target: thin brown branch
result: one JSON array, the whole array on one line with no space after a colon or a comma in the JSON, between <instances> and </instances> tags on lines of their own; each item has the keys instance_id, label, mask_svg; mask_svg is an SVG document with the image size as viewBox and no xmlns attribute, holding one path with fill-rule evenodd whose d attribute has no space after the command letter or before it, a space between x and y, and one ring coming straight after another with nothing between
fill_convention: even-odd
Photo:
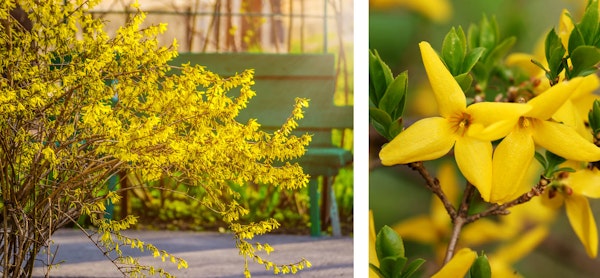
<instances>
[{"instance_id":1,"label":"thin brown branch","mask_svg":"<svg viewBox=\"0 0 600 278\"><path fill-rule=\"evenodd\" d=\"M430 174L424 166L422 162L415 162L407 164L410 168L416 171L425 179L426 183L426 187L438 197L443 204L449 216L454 220L457 216L457 212L452 203L445 194L442 190L438 179L431 176Z\"/></svg>"},{"instance_id":2,"label":"thin brown branch","mask_svg":"<svg viewBox=\"0 0 600 278\"><path fill-rule=\"evenodd\" d=\"M529 191L523 194L511 201L503 204L495 204L486 210L482 212L468 216L465 223L470 223L479 219L485 217L492 215L504 215L509 214L508 208L521 204L528 202L535 196L540 196L543 192L546 186L550 183L550 179L549 179L541 175L539 182Z\"/></svg>"},{"instance_id":3,"label":"thin brown branch","mask_svg":"<svg viewBox=\"0 0 600 278\"><path fill-rule=\"evenodd\" d=\"M444 265L450 261L454 254L460 234L462 227L466 224L466 220L465 216L461 215L459 215L454 219L453 224L454 224L451 237L449 242L444 261Z\"/></svg>"},{"instance_id":4,"label":"thin brown branch","mask_svg":"<svg viewBox=\"0 0 600 278\"><path fill-rule=\"evenodd\" d=\"M461 202L458 213L459 216L467 217L470 204L471 200L475 191L475 187L469 182L467 182L466 185Z\"/></svg>"}]
</instances>

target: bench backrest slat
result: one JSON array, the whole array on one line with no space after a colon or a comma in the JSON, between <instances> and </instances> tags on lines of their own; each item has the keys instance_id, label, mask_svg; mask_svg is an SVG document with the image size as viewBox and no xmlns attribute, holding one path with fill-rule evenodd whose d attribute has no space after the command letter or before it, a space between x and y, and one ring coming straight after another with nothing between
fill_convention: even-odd
<instances>
[{"instance_id":1,"label":"bench backrest slat","mask_svg":"<svg viewBox=\"0 0 600 278\"><path fill-rule=\"evenodd\" d=\"M240 113L239 120L243 122L250 118L256 118L263 127L269 129L278 128L289 117L296 97L310 98L309 107L305 109L305 118L299 121L298 131L314 134L312 146L331 142L331 128L352 128L352 106L334 106L333 101L333 96L335 89L335 81L334 56L330 54L276 54L254 53L181 53L169 64L179 65L189 62L193 65L199 64L207 67L207 69L222 76L230 76L250 68L255 69L255 84L252 89L256 92L256 96L250 100L249 106Z\"/></svg>"}]
</instances>

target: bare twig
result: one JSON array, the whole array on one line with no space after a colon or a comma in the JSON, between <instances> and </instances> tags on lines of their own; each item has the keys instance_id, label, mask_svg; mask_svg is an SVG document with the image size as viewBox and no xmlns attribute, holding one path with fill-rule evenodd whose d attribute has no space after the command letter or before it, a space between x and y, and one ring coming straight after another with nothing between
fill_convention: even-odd
<instances>
[{"instance_id":1,"label":"bare twig","mask_svg":"<svg viewBox=\"0 0 600 278\"><path fill-rule=\"evenodd\" d=\"M432 177L424 166L422 162L415 162L407 164L410 168L418 172L425 179L426 183L426 187L438 197L443 204L448 214L450 215L451 219L455 219L457 216L457 212L452 203L447 197L440 187L439 180L436 178Z\"/></svg>"},{"instance_id":2,"label":"bare twig","mask_svg":"<svg viewBox=\"0 0 600 278\"><path fill-rule=\"evenodd\" d=\"M504 215L509 214L508 208L521 204L525 203L529 201L536 196L540 196L543 192L546 186L550 183L550 179L549 179L541 175L539 182L529 191L521 195L515 199L509 202L499 205L500 204L495 204L490 207L486 210L482 212L472 215L468 216L465 223L470 223L484 217L492 215Z\"/></svg>"},{"instance_id":3,"label":"bare twig","mask_svg":"<svg viewBox=\"0 0 600 278\"><path fill-rule=\"evenodd\" d=\"M454 224L451 237L449 242L444 261L444 264L448 263L453 256L455 251L459 236L463 226L464 226L466 218L462 215L460 215L454 219L453 224Z\"/></svg>"}]
</instances>

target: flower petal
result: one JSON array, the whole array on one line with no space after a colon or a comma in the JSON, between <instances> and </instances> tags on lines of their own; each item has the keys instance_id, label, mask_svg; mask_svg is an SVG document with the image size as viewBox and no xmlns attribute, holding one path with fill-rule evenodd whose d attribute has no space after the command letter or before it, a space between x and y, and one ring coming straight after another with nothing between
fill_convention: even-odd
<instances>
[{"instance_id":1,"label":"flower petal","mask_svg":"<svg viewBox=\"0 0 600 278\"><path fill-rule=\"evenodd\" d=\"M528 172L528 168L534 156L535 150L535 146L531 134L528 129L516 128L511 133L507 135L497 147L494 152L492 169L493 175L490 202L499 203L503 203L509 201L517 190Z\"/></svg>"},{"instance_id":2,"label":"flower petal","mask_svg":"<svg viewBox=\"0 0 600 278\"><path fill-rule=\"evenodd\" d=\"M578 170L574 173L570 173L568 182L569 186L573 189L573 192L590 198L600 198L600 171L594 168L593 170L585 169Z\"/></svg>"},{"instance_id":3,"label":"flower petal","mask_svg":"<svg viewBox=\"0 0 600 278\"><path fill-rule=\"evenodd\" d=\"M429 80L436 99L439 111L442 117L447 118L459 111L461 112L465 110L466 106L466 98L460 86L457 82L428 42L422 42L419 44L423 62Z\"/></svg>"},{"instance_id":4,"label":"flower petal","mask_svg":"<svg viewBox=\"0 0 600 278\"><path fill-rule=\"evenodd\" d=\"M492 146L491 142L468 137L459 137L456 142L454 150L455 152L455 159L460 170L466 179L478 189L483 199L488 201L490 197L492 174Z\"/></svg>"},{"instance_id":5,"label":"flower petal","mask_svg":"<svg viewBox=\"0 0 600 278\"><path fill-rule=\"evenodd\" d=\"M561 40L562 43L565 49L568 49L568 43L570 35L574 27L571 16L567 9L563 9L560 16L558 30L557 34Z\"/></svg>"},{"instance_id":6,"label":"flower petal","mask_svg":"<svg viewBox=\"0 0 600 278\"><path fill-rule=\"evenodd\" d=\"M467 107L467 113L471 115L472 121L468 131L468 136L474 137L483 140L493 141L501 138L507 135L517 123L519 118L525 113L531 109L531 106L526 104L489 102L482 102L473 104Z\"/></svg>"},{"instance_id":7,"label":"flower petal","mask_svg":"<svg viewBox=\"0 0 600 278\"><path fill-rule=\"evenodd\" d=\"M429 216L423 215L407 219L391 227L404 239L407 240L411 240L422 243L429 244L435 243L440 241L442 235L447 234L437 228L440 227L436 227ZM449 233L451 226L450 221L447 221L447 227L446 229Z\"/></svg>"},{"instance_id":8,"label":"flower petal","mask_svg":"<svg viewBox=\"0 0 600 278\"><path fill-rule=\"evenodd\" d=\"M511 231L507 231L507 229L504 229L503 225L497 221L492 220L487 218L482 218L470 224L465 226L461 232L460 236L460 240L461 244L468 246L476 246L487 243L500 240L506 240L514 236L514 232L517 230Z\"/></svg>"},{"instance_id":9,"label":"flower petal","mask_svg":"<svg viewBox=\"0 0 600 278\"><path fill-rule=\"evenodd\" d=\"M500 260L508 264L512 264L518 261L522 258L533 251L534 248L548 235L549 231L547 225L540 225L525 233L520 235L515 241L501 247L494 253L493 258L496 260Z\"/></svg>"},{"instance_id":10,"label":"flower petal","mask_svg":"<svg viewBox=\"0 0 600 278\"><path fill-rule=\"evenodd\" d=\"M594 258L597 256L598 240L597 227L587 198L581 195L573 194L565 199L566 210L569 221L574 231L584 246L589 257Z\"/></svg>"},{"instance_id":11,"label":"flower petal","mask_svg":"<svg viewBox=\"0 0 600 278\"><path fill-rule=\"evenodd\" d=\"M572 92L578 87L582 80L581 76L570 80L561 82L552 87L527 102L533 107L524 116L529 117L545 120L550 118L565 102L571 95Z\"/></svg>"},{"instance_id":12,"label":"flower petal","mask_svg":"<svg viewBox=\"0 0 600 278\"><path fill-rule=\"evenodd\" d=\"M588 96L592 96L594 91L600 87L600 79L597 75L593 74L591 74L584 77L583 78L582 82L578 88L573 92L570 98L574 100L577 99ZM589 107L591 108L592 104L593 103L589 103ZM599 96L594 96L597 97Z\"/></svg>"},{"instance_id":13,"label":"flower petal","mask_svg":"<svg viewBox=\"0 0 600 278\"><path fill-rule=\"evenodd\" d=\"M383 165L389 166L390 165L411 163L412 162L436 159L448 153L452 147L456 139L456 135L453 131L450 124L446 119L438 117L432 117L419 120L398 135L390 142L383 147L379 155Z\"/></svg>"},{"instance_id":14,"label":"flower petal","mask_svg":"<svg viewBox=\"0 0 600 278\"><path fill-rule=\"evenodd\" d=\"M588 131L585 125L586 120L582 119L578 110L570 99L569 99L560 107L552 117L553 119L566 125L576 130L578 134L579 134L587 140L592 141L593 137L590 131Z\"/></svg>"},{"instance_id":15,"label":"flower petal","mask_svg":"<svg viewBox=\"0 0 600 278\"><path fill-rule=\"evenodd\" d=\"M477 257L477 253L468 248L464 248L459 250L449 262L445 265L436 273L431 278L447 278L463 277L470 268L473 262Z\"/></svg>"},{"instance_id":16,"label":"flower petal","mask_svg":"<svg viewBox=\"0 0 600 278\"><path fill-rule=\"evenodd\" d=\"M369 263L374 264L372 265L379 266L379 261L376 252L376 234L374 226L373 214L372 210L369 210ZM375 274L373 270L369 270Z\"/></svg>"},{"instance_id":17,"label":"flower petal","mask_svg":"<svg viewBox=\"0 0 600 278\"><path fill-rule=\"evenodd\" d=\"M583 161L587 161L587 162L600 160L600 148L579 135L575 130L563 124L547 121L542 121L536 120L532 122L533 133L532 132L535 143L560 156L570 160Z\"/></svg>"},{"instance_id":18,"label":"flower petal","mask_svg":"<svg viewBox=\"0 0 600 278\"><path fill-rule=\"evenodd\" d=\"M543 74L543 70L535 64L530 61L535 60L539 60L535 56L525 53L513 53L508 55L505 61L506 65L511 66L515 66L525 71L528 76L535 77ZM547 64L544 58L542 62L547 69Z\"/></svg>"}]
</instances>

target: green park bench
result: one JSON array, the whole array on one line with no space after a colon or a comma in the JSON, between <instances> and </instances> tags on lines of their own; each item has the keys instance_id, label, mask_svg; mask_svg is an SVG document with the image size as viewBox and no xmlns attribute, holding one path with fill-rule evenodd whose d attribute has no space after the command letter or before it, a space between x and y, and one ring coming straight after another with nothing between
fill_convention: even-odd
<instances>
[{"instance_id":1,"label":"green park bench","mask_svg":"<svg viewBox=\"0 0 600 278\"><path fill-rule=\"evenodd\" d=\"M305 117L299 121L297 132L313 134L312 140L305 154L299 161L305 173L311 176L309 184L311 236L320 236L323 216L330 214L333 236L341 235L338 210L332 187L333 178L337 175L340 169L351 164L353 159L352 152L332 145L332 129L351 129L353 125L353 106L335 106L333 100L336 79L334 54L276 54L254 53L181 53L168 64L176 66L187 63L203 65L209 70L223 76L230 76L251 68L255 70L255 84L252 89L257 93L239 116L241 123L250 118L256 118L265 130L277 130L289 116L296 97L310 98L309 107L305 109ZM319 181L321 181L321 190L319 190ZM321 206L318 205L321 198Z\"/></svg>"}]
</instances>

